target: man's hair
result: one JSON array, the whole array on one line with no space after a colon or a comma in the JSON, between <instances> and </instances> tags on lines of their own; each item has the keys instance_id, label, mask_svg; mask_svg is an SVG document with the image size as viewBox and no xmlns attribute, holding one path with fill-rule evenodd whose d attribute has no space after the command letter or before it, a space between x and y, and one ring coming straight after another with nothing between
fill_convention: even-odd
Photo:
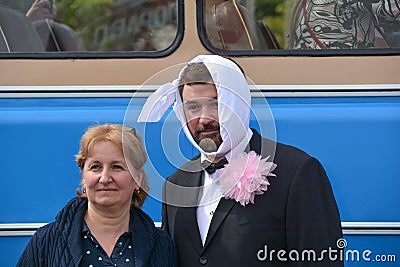
<instances>
[{"instance_id":1,"label":"man's hair","mask_svg":"<svg viewBox=\"0 0 400 267\"><path fill-rule=\"evenodd\" d=\"M202 83L213 83L213 80L206 66L203 62L198 62L196 63L189 63L184 69L181 76L179 81L179 85L178 89L181 96L182 98L182 94L184 85L188 85Z\"/></svg>"},{"instance_id":2,"label":"man's hair","mask_svg":"<svg viewBox=\"0 0 400 267\"><path fill-rule=\"evenodd\" d=\"M179 85L178 87L180 95L182 98L183 89L184 85L198 84L207 83L211 83L213 84L214 82L211 75L206 66L203 62L197 62L195 63L190 63L183 69L182 74L179 81ZM231 61L238 66L238 67L244 76L246 75L240 65L237 64L234 60L230 58L225 58Z\"/></svg>"}]
</instances>

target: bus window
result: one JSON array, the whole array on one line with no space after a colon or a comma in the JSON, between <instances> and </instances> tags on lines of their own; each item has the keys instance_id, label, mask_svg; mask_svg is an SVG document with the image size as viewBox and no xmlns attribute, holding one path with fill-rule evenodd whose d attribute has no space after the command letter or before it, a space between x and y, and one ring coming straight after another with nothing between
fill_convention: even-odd
<instances>
[{"instance_id":1,"label":"bus window","mask_svg":"<svg viewBox=\"0 0 400 267\"><path fill-rule=\"evenodd\" d=\"M66 0L61 1L43 0L27 0L23 1L5 0L0 0L0 4L5 8L19 12L27 17L42 41L45 51L50 52L64 51L107 52L117 51L121 52L138 51L163 51L172 45L177 35L177 0L108 0L88 1ZM5 21L2 26L3 33L10 32ZM9 50L0 52L22 52L13 50L13 47L9 45ZM25 34L18 37L22 43L25 38ZM5 34L3 39L7 42L10 38ZM23 52L37 52L37 50Z\"/></svg>"},{"instance_id":2,"label":"bus window","mask_svg":"<svg viewBox=\"0 0 400 267\"><path fill-rule=\"evenodd\" d=\"M311 0L203 0L202 11L202 17L206 42L213 48L230 51L239 50L265 50L278 48L292 50L333 49L400 48L400 0L379 0L375 1L365 0L354 1L340 0L317 1Z\"/></svg>"},{"instance_id":3,"label":"bus window","mask_svg":"<svg viewBox=\"0 0 400 267\"><path fill-rule=\"evenodd\" d=\"M225 50L264 50L278 48L280 47L274 35L271 30L264 21L256 19L254 12L254 8L248 8L246 4L243 4L238 1L208 0L205 0L203 6L203 18L206 38L214 48Z\"/></svg>"}]
</instances>

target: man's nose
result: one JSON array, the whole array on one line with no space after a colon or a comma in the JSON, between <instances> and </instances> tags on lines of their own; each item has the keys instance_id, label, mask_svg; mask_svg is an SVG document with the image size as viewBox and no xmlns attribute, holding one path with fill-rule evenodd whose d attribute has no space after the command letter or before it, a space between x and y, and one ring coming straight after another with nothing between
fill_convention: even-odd
<instances>
[{"instance_id":1,"label":"man's nose","mask_svg":"<svg viewBox=\"0 0 400 267\"><path fill-rule=\"evenodd\" d=\"M216 121L218 117L218 110L211 106L203 106L201 110L201 113L199 119L199 123L208 123L212 121Z\"/></svg>"},{"instance_id":2,"label":"man's nose","mask_svg":"<svg viewBox=\"0 0 400 267\"><path fill-rule=\"evenodd\" d=\"M207 124L215 120L209 115L204 114L204 115L202 114L199 118L199 123L202 124Z\"/></svg>"}]
</instances>

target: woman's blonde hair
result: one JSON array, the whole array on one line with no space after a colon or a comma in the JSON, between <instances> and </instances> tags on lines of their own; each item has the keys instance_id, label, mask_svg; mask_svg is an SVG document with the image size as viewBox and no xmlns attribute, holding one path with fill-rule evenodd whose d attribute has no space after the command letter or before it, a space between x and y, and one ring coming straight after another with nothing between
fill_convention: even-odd
<instances>
[{"instance_id":1,"label":"woman's blonde hair","mask_svg":"<svg viewBox=\"0 0 400 267\"><path fill-rule=\"evenodd\" d=\"M142 142L142 139L135 129L130 127L124 126L117 124L104 124L89 127L81 138L80 149L76 157L76 162L82 171L83 170L85 163L91 152L94 145L100 142L107 141L114 143L118 147L120 148L123 153L130 172L132 173L136 171L142 172L143 175L141 181L135 180L140 187L140 190L134 192L132 199L132 204L136 207L140 208L144 202L149 190L148 180L143 168L143 167L147 160L147 154ZM87 198L86 193L83 189L83 194L78 188L76 191L78 195L83 198ZM80 184L83 187L84 182L82 177Z\"/></svg>"}]
</instances>

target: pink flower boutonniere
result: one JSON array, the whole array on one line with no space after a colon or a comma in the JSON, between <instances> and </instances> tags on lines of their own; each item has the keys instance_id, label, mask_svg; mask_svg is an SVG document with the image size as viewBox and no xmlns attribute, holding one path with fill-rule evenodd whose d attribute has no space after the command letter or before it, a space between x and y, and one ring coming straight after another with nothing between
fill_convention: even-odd
<instances>
[{"instance_id":1,"label":"pink flower boutonniere","mask_svg":"<svg viewBox=\"0 0 400 267\"><path fill-rule=\"evenodd\" d=\"M276 177L276 175L272 173L277 165L272 162L266 162L270 156L263 159L252 150L248 153L242 152L230 161L222 170L223 173L220 180L225 199L233 199L240 203L243 207L244 206L251 202L253 205L255 195L260 195L267 191L268 187L270 184L266 176L272 176Z\"/></svg>"}]
</instances>

